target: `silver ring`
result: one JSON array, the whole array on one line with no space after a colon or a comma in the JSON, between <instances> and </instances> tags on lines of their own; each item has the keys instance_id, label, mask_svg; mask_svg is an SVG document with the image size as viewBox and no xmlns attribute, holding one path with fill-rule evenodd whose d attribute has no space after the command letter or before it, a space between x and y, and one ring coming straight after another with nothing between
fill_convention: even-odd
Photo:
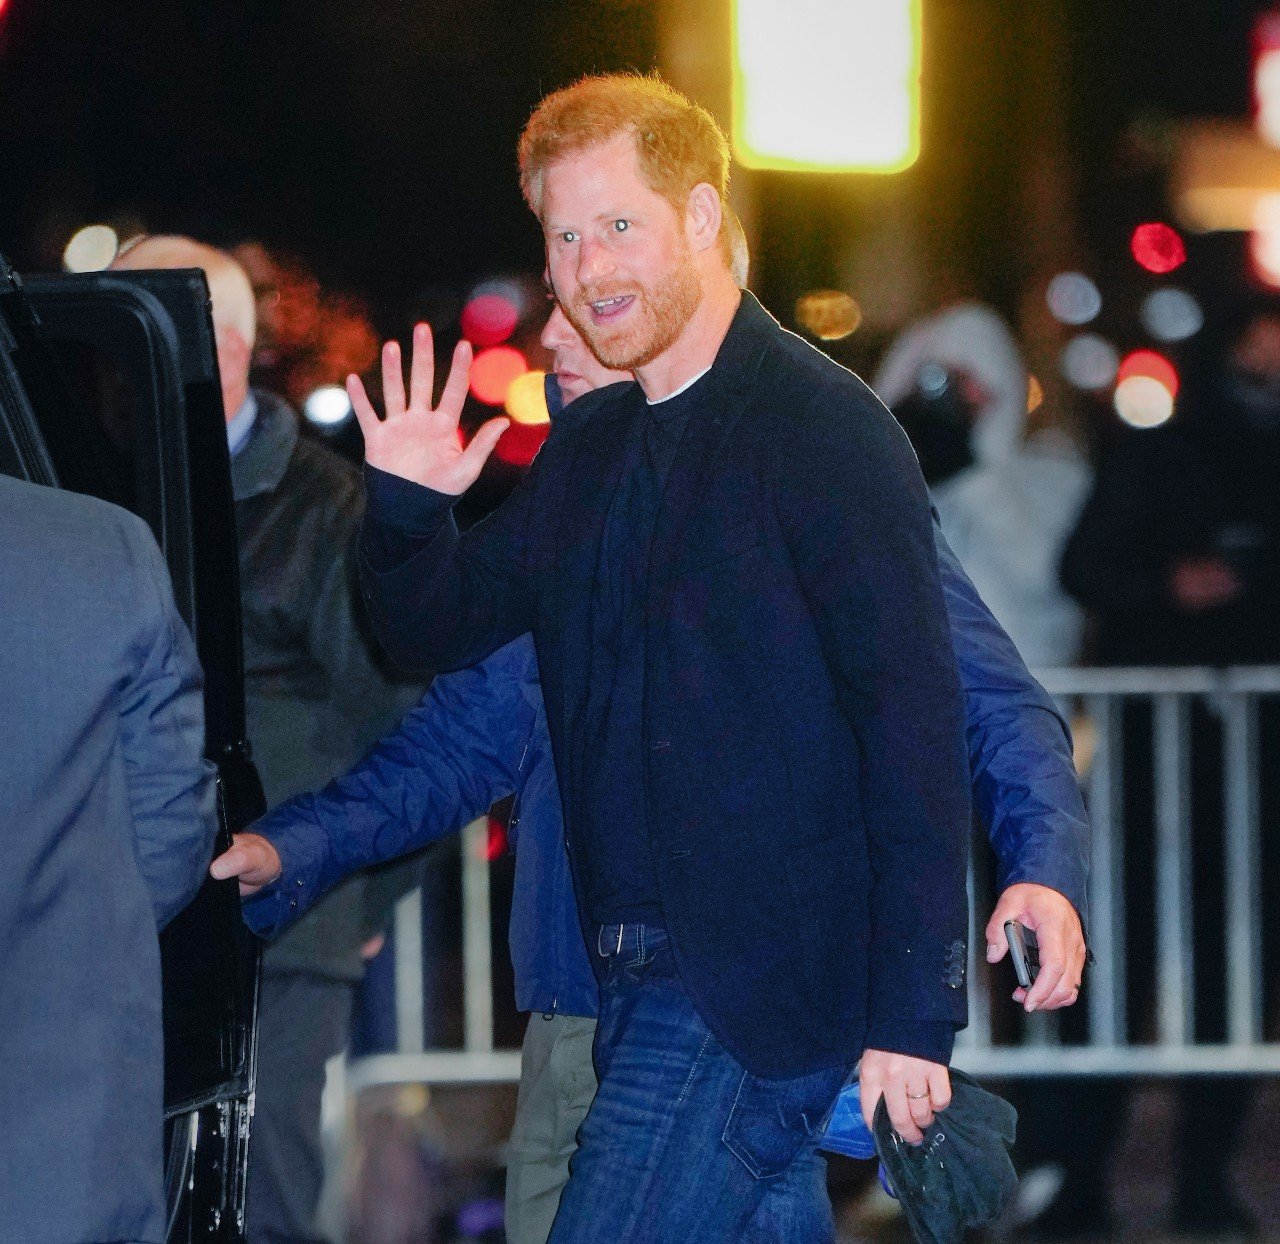
<instances>
[{"instance_id":1,"label":"silver ring","mask_svg":"<svg viewBox=\"0 0 1280 1244\"><path fill-rule=\"evenodd\" d=\"M927 1092L919 1094L912 1094L908 1093L907 1096L909 1100L923 1100L931 1095Z\"/></svg>"}]
</instances>

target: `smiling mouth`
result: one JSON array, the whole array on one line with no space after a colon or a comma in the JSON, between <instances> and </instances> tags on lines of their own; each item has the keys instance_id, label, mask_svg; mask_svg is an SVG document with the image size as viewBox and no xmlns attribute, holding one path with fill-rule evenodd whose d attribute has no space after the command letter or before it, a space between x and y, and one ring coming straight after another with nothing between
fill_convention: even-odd
<instances>
[{"instance_id":1,"label":"smiling mouth","mask_svg":"<svg viewBox=\"0 0 1280 1244\"><path fill-rule=\"evenodd\" d=\"M608 323L621 317L629 308L635 299L635 295L622 295L604 299L596 300L589 303L594 319L597 323Z\"/></svg>"}]
</instances>

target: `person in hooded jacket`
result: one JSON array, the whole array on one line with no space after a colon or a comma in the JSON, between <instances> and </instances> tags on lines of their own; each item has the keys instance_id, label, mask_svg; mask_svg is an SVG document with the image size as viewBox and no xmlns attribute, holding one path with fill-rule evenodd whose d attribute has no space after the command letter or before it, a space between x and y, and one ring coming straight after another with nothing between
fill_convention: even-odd
<instances>
[{"instance_id":1,"label":"person in hooded jacket","mask_svg":"<svg viewBox=\"0 0 1280 1244\"><path fill-rule=\"evenodd\" d=\"M1100 462L1098 478L1064 554L1061 581L1097 619L1096 659L1105 665L1218 666L1280 663L1280 488L1280 304L1267 300L1240 306L1201 346L1200 367L1189 367L1186 396L1167 425L1151 430L1117 428ZM1233 1189L1230 1178L1254 1086L1245 1078L1200 1076L1183 1081L1174 1150L1174 1220L1186 1232L1254 1234L1258 1224ZM1198 705L1191 715L1191 814L1193 869L1194 1027L1197 1040L1226 1039L1225 975L1221 963L1227 897L1223 885L1223 782L1220 726ZM1150 705L1130 704L1124 716L1126 857L1131 993L1149 999L1152 986L1148 934L1154 924L1151 827L1155 795L1151 778ZM1086 1126L1072 1129L1066 1169L1097 1160L1116 1133L1127 1095L1102 1083L1076 1102ZM1262 825L1280 814L1279 719L1265 699L1260 710L1259 783ZM1275 844L1263 841L1264 893L1277 877ZM1263 910L1262 945L1274 947L1279 930L1274 913ZM1132 1009L1140 1019L1151 1010L1140 1001Z\"/></svg>"},{"instance_id":2,"label":"person in hooded jacket","mask_svg":"<svg viewBox=\"0 0 1280 1244\"><path fill-rule=\"evenodd\" d=\"M975 303L957 303L907 328L891 345L879 367L873 386L903 425L919 457L947 542L986 603L1032 669L1075 665L1081 657L1085 614L1059 583L1058 564L1090 487L1091 470L1066 438L1046 431L1027 437L1028 375L1012 332L993 310ZM1091 1145L1063 1158L1064 1115L1075 1115L1076 1083L1048 1081L1018 1090L1020 1153L1026 1170L1094 1169L1096 1151ZM1084 1225L1105 1223L1107 1212L1101 1202L1066 1188L1063 1215Z\"/></svg>"},{"instance_id":3,"label":"person in hooded jacket","mask_svg":"<svg viewBox=\"0 0 1280 1244\"><path fill-rule=\"evenodd\" d=\"M995 311L973 302L948 307L912 325L891 344L871 385L904 425L920 460L945 536L968 575L1031 669L1074 664L1079 658L1084 614L1059 584L1056 567L1089 488L1090 470L1067 440L1044 433L1026 437L1028 375L1012 333Z\"/></svg>"}]
</instances>

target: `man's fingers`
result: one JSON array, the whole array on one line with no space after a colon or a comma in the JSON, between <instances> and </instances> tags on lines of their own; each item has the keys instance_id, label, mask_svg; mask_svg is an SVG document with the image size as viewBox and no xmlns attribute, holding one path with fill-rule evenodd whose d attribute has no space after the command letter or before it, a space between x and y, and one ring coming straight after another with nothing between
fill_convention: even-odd
<instances>
[{"instance_id":1,"label":"man's fingers","mask_svg":"<svg viewBox=\"0 0 1280 1244\"><path fill-rule=\"evenodd\" d=\"M1044 1008L1051 994L1056 990L1066 973L1066 965L1060 959L1046 958L1042 954L1040 970L1023 1004L1025 1010L1030 1012Z\"/></svg>"},{"instance_id":2,"label":"man's fingers","mask_svg":"<svg viewBox=\"0 0 1280 1244\"><path fill-rule=\"evenodd\" d=\"M908 1084L906 1090L906 1097L910 1114L913 1121L922 1131L932 1123L934 1114L928 1085L918 1086Z\"/></svg>"},{"instance_id":3,"label":"man's fingers","mask_svg":"<svg viewBox=\"0 0 1280 1244\"><path fill-rule=\"evenodd\" d=\"M454 352L449 374L445 384L437 410L447 414L456 420L461 412L468 390L472 357L471 344L464 339L457 344Z\"/></svg>"},{"instance_id":4,"label":"man's fingers","mask_svg":"<svg viewBox=\"0 0 1280 1244\"><path fill-rule=\"evenodd\" d=\"M919 1104L908 1101L905 1083L898 1082L886 1085L884 1095L889 1117L894 1129L905 1142L913 1144L920 1143L923 1139L923 1132L916 1123L911 1110L911 1105L929 1105L927 1099Z\"/></svg>"},{"instance_id":5,"label":"man's fingers","mask_svg":"<svg viewBox=\"0 0 1280 1244\"><path fill-rule=\"evenodd\" d=\"M986 958L988 963L998 963L1008 952L1008 942L1004 927L1005 920L1009 919L999 905L985 929L986 949Z\"/></svg>"},{"instance_id":6,"label":"man's fingers","mask_svg":"<svg viewBox=\"0 0 1280 1244\"><path fill-rule=\"evenodd\" d=\"M276 879L281 873L280 857L274 846L263 836L251 833L234 834L232 846L210 864L210 873L215 879L224 880L234 877L239 878L241 895L249 894Z\"/></svg>"},{"instance_id":7,"label":"man's fingers","mask_svg":"<svg viewBox=\"0 0 1280 1244\"><path fill-rule=\"evenodd\" d=\"M936 1065L929 1072L929 1084L931 1100L934 1110L940 1112L948 1108L952 1098L949 1071L946 1066Z\"/></svg>"},{"instance_id":8,"label":"man's fingers","mask_svg":"<svg viewBox=\"0 0 1280 1244\"><path fill-rule=\"evenodd\" d=\"M393 419L405 413L405 398L404 381L400 345L395 341L389 341L384 344L382 352L383 393L387 420Z\"/></svg>"},{"instance_id":9,"label":"man's fingers","mask_svg":"<svg viewBox=\"0 0 1280 1244\"><path fill-rule=\"evenodd\" d=\"M424 413L430 410L434 379L434 347L431 330L428 324L420 323L414 326L412 337L412 353L410 373L409 407L416 412Z\"/></svg>"},{"instance_id":10,"label":"man's fingers","mask_svg":"<svg viewBox=\"0 0 1280 1244\"><path fill-rule=\"evenodd\" d=\"M346 391L356 418L366 442L377 432L380 422L375 409L369 399L363 383L359 377L353 373L346 377Z\"/></svg>"},{"instance_id":11,"label":"man's fingers","mask_svg":"<svg viewBox=\"0 0 1280 1244\"><path fill-rule=\"evenodd\" d=\"M243 846L233 845L225 852L213 860L210 866L210 873L216 880L225 880L229 878L239 876L251 867L248 851Z\"/></svg>"},{"instance_id":12,"label":"man's fingers","mask_svg":"<svg viewBox=\"0 0 1280 1244\"><path fill-rule=\"evenodd\" d=\"M873 1081L864 1075L859 1078L860 1104L864 1120L868 1129L873 1129L875 1110L881 1096L881 1087L878 1080Z\"/></svg>"},{"instance_id":13,"label":"man's fingers","mask_svg":"<svg viewBox=\"0 0 1280 1244\"><path fill-rule=\"evenodd\" d=\"M510 425L510 420L504 417L498 417L488 421L478 430L464 451L462 457L471 476L468 484L479 476L481 470L501 437Z\"/></svg>"},{"instance_id":14,"label":"man's fingers","mask_svg":"<svg viewBox=\"0 0 1280 1244\"><path fill-rule=\"evenodd\" d=\"M1075 1004L1078 999L1078 990L1073 988L1064 981L1038 1009L1045 1011L1049 1011L1067 1007Z\"/></svg>"}]
</instances>

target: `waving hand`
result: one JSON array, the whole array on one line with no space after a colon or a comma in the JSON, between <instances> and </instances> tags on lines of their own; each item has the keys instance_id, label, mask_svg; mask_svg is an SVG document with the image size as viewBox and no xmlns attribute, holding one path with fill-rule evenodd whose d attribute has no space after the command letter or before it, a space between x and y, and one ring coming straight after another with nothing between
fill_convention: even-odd
<instances>
[{"instance_id":1,"label":"waving hand","mask_svg":"<svg viewBox=\"0 0 1280 1244\"><path fill-rule=\"evenodd\" d=\"M406 402L400 347L394 340L383 345L382 364L385 418L380 419L358 376L348 375L346 389L364 437L368 465L447 494L460 495L474 482L509 421L502 417L491 419L481 427L464 450L457 431L468 387L471 361L471 346L464 340L455 349L451 368L438 405L433 408L434 354L430 327L422 322L414 327L408 398Z\"/></svg>"}]
</instances>

